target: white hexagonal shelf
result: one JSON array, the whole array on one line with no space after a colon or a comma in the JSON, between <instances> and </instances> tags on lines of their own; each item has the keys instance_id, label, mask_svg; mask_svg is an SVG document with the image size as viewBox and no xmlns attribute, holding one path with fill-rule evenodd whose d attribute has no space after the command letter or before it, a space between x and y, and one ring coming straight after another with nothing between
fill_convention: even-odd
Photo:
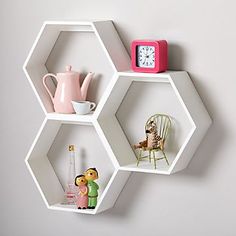
<instances>
[{"instance_id":1,"label":"white hexagonal shelf","mask_svg":"<svg viewBox=\"0 0 236 236\"><path fill-rule=\"evenodd\" d=\"M90 122L61 120L62 121L46 118L45 119L26 158L26 163L41 194L48 208L52 209L69 211L90 214L95 214L112 207L130 174L129 172L124 171L117 169L117 162L111 159L99 137L100 130L96 121L91 120ZM64 204L65 200L65 194L64 190L66 186L67 169L66 167L68 163L68 153L67 146L72 143L77 147L78 147L76 159L77 173L81 173L88 168L95 166L100 172L100 177L97 181L100 187L99 191L98 204L94 210L87 209L85 210L78 210L75 205L70 205ZM96 148L91 147L93 144Z\"/></svg>"},{"instance_id":2,"label":"white hexagonal shelf","mask_svg":"<svg viewBox=\"0 0 236 236\"><path fill-rule=\"evenodd\" d=\"M116 71L121 71L128 70L130 66L130 61L129 56L118 35L111 21L96 21L94 22L45 22L42 27L23 67L26 75L40 103L45 114L53 113L54 111L52 102L42 83L42 77L49 72L55 73L64 71L66 65L71 64L75 71L80 71L83 77L90 71L95 72L95 76L88 90L88 100L95 102L99 108L99 102L109 82ZM55 91L55 84L49 81L49 86L52 91Z\"/></svg>"},{"instance_id":3,"label":"white hexagonal shelf","mask_svg":"<svg viewBox=\"0 0 236 236\"><path fill-rule=\"evenodd\" d=\"M130 64L130 58L117 33L111 21L97 21L95 22L48 22L44 23L23 67L27 77L37 97L46 117L26 158L26 164L48 208L90 214L95 214L112 207L117 199L131 172L136 171L161 174L171 174L186 167L211 123L211 120L189 77L186 72L169 72L157 74L146 74L129 72ZM94 71L96 75L91 84L88 91L88 100L96 102L98 106L94 112L88 115L64 114L58 114L54 112L52 103L42 84L42 77L49 72L59 72L66 64L71 64L75 69L81 71L83 75L89 71ZM79 210L74 206L63 204L65 183L65 165L67 153L66 148L71 142L78 146L77 173L91 166L95 166L101 171L98 182L101 187L97 207L93 210ZM170 115L174 123L168 143L167 154L170 161L170 167L158 160L157 169L148 163L136 166L136 155L131 146L143 138L143 125L148 117L155 113L164 113ZM52 81L50 85L51 90L55 92L55 85ZM91 144L97 147L91 148Z\"/></svg>"},{"instance_id":4,"label":"white hexagonal shelf","mask_svg":"<svg viewBox=\"0 0 236 236\"><path fill-rule=\"evenodd\" d=\"M211 120L206 110L187 73L178 71L180 72L168 72L156 74L149 74L129 72L120 72L110 85L107 97L103 102L102 108L99 112L98 120L115 156L117 159L122 170L162 174L170 174L184 169L188 164L210 125ZM170 136L166 145L166 153L170 162L169 167L164 160L157 162L157 169L154 169L153 164L146 161L137 167L137 155L132 147L137 142L145 139L144 125L149 117L157 113L168 114L171 118L173 123L171 129Z\"/></svg>"}]
</instances>

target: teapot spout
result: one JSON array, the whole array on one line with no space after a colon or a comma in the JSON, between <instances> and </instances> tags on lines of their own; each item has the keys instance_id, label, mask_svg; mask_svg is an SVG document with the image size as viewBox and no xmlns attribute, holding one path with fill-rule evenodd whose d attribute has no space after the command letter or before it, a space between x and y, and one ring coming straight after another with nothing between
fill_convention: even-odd
<instances>
[{"instance_id":1,"label":"teapot spout","mask_svg":"<svg viewBox=\"0 0 236 236\"><path fill-rule=\"evenodd\" d=\"M93 72L89 72L83 82L81 89L81 95L83 100L86 100L88 88L91 80L94 75L94 74Z\"/></svg>"}]
</instances>

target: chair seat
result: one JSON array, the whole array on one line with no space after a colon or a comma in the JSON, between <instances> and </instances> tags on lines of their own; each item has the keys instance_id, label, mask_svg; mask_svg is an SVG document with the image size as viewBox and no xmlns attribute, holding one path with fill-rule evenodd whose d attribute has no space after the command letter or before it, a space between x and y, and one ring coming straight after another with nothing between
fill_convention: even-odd
<instances>
[{"instance_id":1,"label":"chair seat","mask_svg":"<svg viewBox=\"0 0 236 236\"><path fill-rule=\"evenodd\" d=\"M160 150L160 146L158 144L158 146L154 148L150 147L142 147L142 151L151 151Z\"/></svg>"}]
</instances>

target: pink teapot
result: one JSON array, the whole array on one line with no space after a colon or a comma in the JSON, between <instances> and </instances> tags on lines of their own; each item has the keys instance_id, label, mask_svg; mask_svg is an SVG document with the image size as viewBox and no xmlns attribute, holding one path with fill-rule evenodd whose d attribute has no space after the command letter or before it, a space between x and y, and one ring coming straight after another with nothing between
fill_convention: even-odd
<instances>
[{"instance_id":1,"label":"pink teapot","mask_svg":"<svg viewBox=\"0 0 236 236\"><path fill-rule=\"evenodd\" d=\"M75 112L72 105L71 101L85 101L86 99L88 87L94 73L88 73L88 74L84 80L82 85L80 88L80 76L79 72L71 71L72 66L66 66L66 72L62 73L57 73L57 75L55 75L51 73L46 74L43 78L43 84L45 87L53 103L55 112L62 113L73 113ZM50 76L55 78L57 82L57 86L56 88L55 95L53 96L48 87L46 83L46 79Z\"/></svg>"}]
</instances>

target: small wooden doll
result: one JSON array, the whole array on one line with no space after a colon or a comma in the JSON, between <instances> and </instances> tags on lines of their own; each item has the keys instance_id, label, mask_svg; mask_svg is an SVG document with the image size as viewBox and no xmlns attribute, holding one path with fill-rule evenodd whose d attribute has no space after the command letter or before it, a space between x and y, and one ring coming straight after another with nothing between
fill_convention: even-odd
<instances>
[{"instance_id":1,"label":"small wooden doll","mask_svg":"<svg viewBox=\"0 0 236 236\"><path fill-rule=\"evenodd\" d=\"M88 209L93 209L95 208L97 204L98 192L99 187L98 185L94 180L98 179L98 172L96 168L90 168L84 173L85 175L85 177L88 182Z\"/></svg>"},{"instance_id":2,"label":"small wooden doll","mask_svg":"<svg viewBox=\"0 0 236 236\"><path fill-rule=\"evenodd\" d=\"M78 186L78 191L76 195L76 204L79 210L80 209L87 209L88 207L88 189L87 185L88 181L86 179L84 175L78 175L75 179L75 186Z\"/></svg>"}]
</instances>

